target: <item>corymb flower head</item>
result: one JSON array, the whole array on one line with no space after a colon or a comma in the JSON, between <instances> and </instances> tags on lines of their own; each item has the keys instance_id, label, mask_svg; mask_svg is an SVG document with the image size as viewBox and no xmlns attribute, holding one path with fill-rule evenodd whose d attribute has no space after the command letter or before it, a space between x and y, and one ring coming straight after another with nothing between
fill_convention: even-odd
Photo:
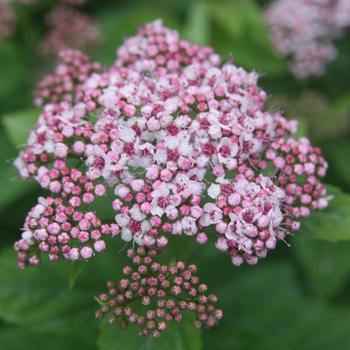
<instances>
[{"instance_id":1,"label":"corymb flower head","mask_svg":"<svg viewBox=\"0 0 350 350\"><path fill-rule=\"evenodd\" d=\"M38 264L44 254L51 259L86 260L107 249L106 236L129 242L130 247L139 246L138 256L165 249L171 236L185 235L202 245L213 240L217 249L226 253L234 265L255 264L291 232L299 229L299 219L327 206L327 194L321 180L325 176L327 165L319 149L313 147L307 139L293 139L298 123L285 119L280 113L270 112L264 108L267 95L257 84L259 74L246 71L232 63L220 63L221 59L211 48L201 47L180 39L178 34L156 21L141 28L137 36L127 39L118 51L115 64L102 73L99 64L92 64L86 56L76 51L61 52L62 61L55 73L44 78L37 90L36 103L44 107L36 126L29 136L26 149L22 151L15 163L22 177L35 179L47 193L28 214L21 239L15 244L20 268ZM181 309L199 312L196 325L213 326L222 314L213 307L215 298L203 295L194 282L175 282L196 271L180 263L166 282L167 287L155 288L156 294L143 293L153 288L152 281L163 284L159 276L176 267L139 263L145 273L139 271L135 282L127 278L118 288L109 282L109 294L99 298L101 303L111 303L103 306L101 315L113 309L112 324L120 315L122 322L139 322L142 334L158 335L169 320L181 318ZM138 315L124 302L139 292L144 306L157 296L159 304L147 315ZM94 200L102 196L115 214L110 220L102 220L94 210ZM172 294L185 293L200 295L195 301L180 303L172 297L157 295L169 287Z\"/></svg>"},{"instance_id":2,"label":"corymb flower head","mask_svg":"<svg viewBox=\"0 0 350 350\"><path fill-rule=\"evenodd\" d=\"M275 0L269 6L266 11L266 21L270 29L273 42L278 52L284 56L290 57L290 62L291 70L298 79L303 79L310 76L317 75L322 75L325 69L325 65L334 59L337 54L337 50L333 42L346 28L350 26L350 2L347 0Z\"/></svg>"}]
</instances>

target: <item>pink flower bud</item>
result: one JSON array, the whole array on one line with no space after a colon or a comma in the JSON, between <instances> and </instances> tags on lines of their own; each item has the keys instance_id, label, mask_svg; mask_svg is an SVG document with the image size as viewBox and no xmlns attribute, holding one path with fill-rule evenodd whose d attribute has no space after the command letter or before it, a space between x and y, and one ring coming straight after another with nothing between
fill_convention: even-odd
<instances>
[{"instance_id":1,"label":"pink flower bud","mask_svg":"<svg viewBox=\"0 0 350 350\"><path fill-rule=\"evenodd\" d=\"M103 240L99 240L94 243L94 248L97 252L101 252L105 250L106 246L105 242Z\"/></svg>"}]
</instances>

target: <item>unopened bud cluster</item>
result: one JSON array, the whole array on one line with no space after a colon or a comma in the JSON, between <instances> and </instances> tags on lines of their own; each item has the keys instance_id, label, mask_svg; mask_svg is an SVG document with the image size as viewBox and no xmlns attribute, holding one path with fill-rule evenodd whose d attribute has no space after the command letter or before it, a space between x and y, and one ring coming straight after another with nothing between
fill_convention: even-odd
<instances>
[{"instance_id":1,"label":"unopened bud cluster","mask_svg":"<svg viewBox=\"0 0 350 350\"><path fill-rule=\"evenodd\" d=\"M216 308L217 296L207 293L207 286L201 282L196 273L197 269L195 265L186 266L185 262L179 261L169 265L163 265L155 261L156 250L147 250L140 246L136 251L130 249L127 254L132 261L132 265L125 266L123 270L123 278L117 283L107 281L108 292L102 294L97 298L102 307L96 314L97 318L108 317L108 323L113 324L117 322L124 328L131 324L139 325L139 334L157 337L167 328L169 323L173 321L178 322L182 320L185 314L189 312L195 314L194 327L199 328L210 328L216 325L223 315L222 310Z\"/></svg>"}]
</instances>

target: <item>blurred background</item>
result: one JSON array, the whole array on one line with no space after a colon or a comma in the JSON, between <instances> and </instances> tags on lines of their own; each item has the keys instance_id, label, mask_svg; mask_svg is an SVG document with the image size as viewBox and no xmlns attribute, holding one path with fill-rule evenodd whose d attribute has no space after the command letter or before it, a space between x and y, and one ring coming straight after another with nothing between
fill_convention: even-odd
<instances>
[{"instance_id":1,"label":"blurred background","mask_svg":"<svg viewBox=\"0 0 350 350\"><path fill-rule=\"evenodd\" d=\"M107 279L116 276L122 265L122 257L117 248L91 261L80 274L73 289L69 283L76 273L67 262L47 264L22 272L17 270L12 245L18 237L28 210L35 204L40 191L34 182L26 183L20 180L12 164L39 112L32 104L33 89L38 80L55 66L57 43L49 34L57 24L51 13L58 1L38 0L34 3L12 2L16 18L12 23L11 33L0 37L0 318L0 349L12 350L23 349L121 349L136 350L140 349L271 350L325 350L350 350L350 242L350 202L345 194L338 193L342 208L342 216L326 210L327 226L317 223L318 217L311 218L314 222L312 231L307 221L296 235L289 239L291 247L282 244L257 266L236 268L212 247L198 248L186 243L184 251L173 246L171 254L181 257L191 256L191 260L199 265L201 276L219 298L219 305L226 313L218 328L203 332L198 338L194 329L174 331L167 337L176 337L176 347L150 342L142 338L136 341L133 331L120 331L116 327L102 332L94 317L95 303L92 296L98 294ZM298 81L290 72L287 60L276 53L264 20L264 11L270 1L248 0L206 1L184 0L91 0L75 9L86 16L82 19L65 12L60 13L68 38L73 34L75 26L82 37L75 42L106 67L114 62L116 49L126 37L135 34L139 26L146 22L161 18L167 26L179 31L181 36L196 43L211 46L227 60L232 60L239 66L261 73L260 84L269 95L268 108L284 111L286 117L300 120L300 136L308 136L314 144L321 147L330 165L326 182L341 189L345 193L350 191L350 33L346 32L335 40L338 56L327 65L323 75ZM7 1L0 0L0 28L10 16L1 14ZM75 24L80 21L88 24L90 36L84 37L84 29ZM327 237L333 229L343 232L339 237Z\"/></svg>"}]
</instances>

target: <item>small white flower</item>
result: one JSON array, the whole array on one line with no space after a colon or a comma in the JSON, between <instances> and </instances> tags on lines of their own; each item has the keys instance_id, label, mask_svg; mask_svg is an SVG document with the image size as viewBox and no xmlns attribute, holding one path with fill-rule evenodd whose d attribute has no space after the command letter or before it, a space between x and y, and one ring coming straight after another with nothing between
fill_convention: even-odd
<instances>
[{"instance_id":1,"label":"small white flower","mask_svg":"<svg viewBox=\"0 0 350 350\"><path fill-rule=\"evenodd\" d=\"M139 208L140 207L134 206L129 212L131 217L135 220L140 221L144 220L146 217L146 215L141 212Z\"/></svg>"},{"instance_id":2,"label":"small white flower","mask_svg":"<svg viewBox=\"0 0 350 350\"><path fill-rule=\"evenodd\" d=\"M136 134L134 130L131 128L125 127L120 130L120 139L124 141L129 143L134 141L136 136Z\"/></svg>"},{"instance_id":3,"label":"small white flower","mask_svg":"<svg viewBox=\"0 0 350 350\"><path fill-rule=\"evenodd\" d=\"M124 241L129 242L133 239L133 236L130 230L126 228L123 228L121 233L121 237Z\"/></svg>"},{"instance_id":4,"label":"small white flower","mask_svg":"<svg viewBox=\"0 0 350 350\"><path fill-rule=\"evenodd\" d=\"M117 214L115 217L116 222L119 226L124 227L126 227L130 222L130 217L126 214Z\"/></svg>"},{"instance_id":5,"label":"small white flower","mask_svg":"<svg viewBox=\"0 0 350 350\"><path fill-rule=\"evenodd\" d=\"M219 139L220 137L221 139L222 133L220 125L216 124L217 125L212 125L209 127L209 131L208 132L210 136L214 139Z\"/></svg>"},{"instance_id":6,"label":"small white flower","mask_svg":"<svg viewBox=\"0 0 350 350\"><path fill-rule=\"evenodd\" d=\"M216 199L219 195L221 191L220 186L216 184L211 184L208 189L207 191L209 196L214 199Z\"/></svg>"},{"instance_id":7,"label":"small white flower","mask_svg":"<svg viewBox=\"0 0 350 350\"><path fill-rule=\"evenodd\" d=\"M41 204L37 204L32 211L32 216L35 218L39 218L41 214L45 211L45 209L44 205Z\"/></svg>"},{"instance_id":8,"label":"small white flower","mask_svg":"<svg viewBox=\"0 0 350 350\"><path fill-rule=\"evenodd\" d=\"M161 217L164 213L164 209L163 209L158 206L154 206L153 208L152 206L151 213L153 215L155 215Z\"/></svg>"},{"instance_id":9,"label":"small white flower","mask_svg":"<svg viewBox=\"0 0 350 350\"><path fill-rule=\"evenodd\" d=\"M182 223L183 231L186 235L192 236L196 234L198 230L198 228L196 224L196 220L194 218L190 217L185 217L182 219Z\"/></svg>"},{"instance_id":10,"label":"small white flower","mask_svg":"<svg viewBox=\"0 0 350 350\"><path fill-rule=\"evenodd\" d=\"M27 242L25 243L31 244L33 240L32 241L33 235L33 233L31 231L27 230L22 233L21 238L25 241Z\"/></svg>"}]
</instances>

